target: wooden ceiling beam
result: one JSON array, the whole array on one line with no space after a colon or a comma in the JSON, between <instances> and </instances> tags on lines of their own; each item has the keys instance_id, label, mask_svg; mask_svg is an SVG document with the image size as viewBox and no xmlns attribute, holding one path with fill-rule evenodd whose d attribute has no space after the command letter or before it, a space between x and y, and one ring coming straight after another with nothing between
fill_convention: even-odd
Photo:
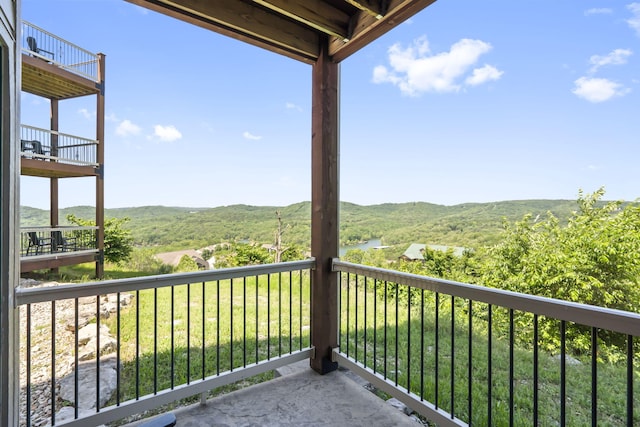
<instances>
[{"instance_id":1,"label":"wooden ceiling beam","mask_svg":"<svg viewBox=\"0 0 640 427\"><path fill-rule=\"evenodd\" d=\"M292 19L303 23L324 33L341 39L346 42L350 38L349 29L350 17L347 13L340 10L321 0L253 0L254 2L280 14L284 15Z\"/></svg>"},{"instance_id":2,"label":"wooden ceiling beam","mask_svg":"<svg viewBox=\"0 0 640 427\"><path fill-rule=\"evenodd\" d=\"M381 19L386 13L388 8L389 0L344 0L348 3L363 11L377 19Z\"/></svg>"},{"instance_id":3,"label":"wooden ceiling beam","mask_svg":"<svg viewBox=\"0 0 640 427\"><path fill-rule=\"evenodd\" d=\"M353 33L351 40L347 43L334 37L331 38L330 43L329 52L334 61L340 62L403 22L436 1L437 0L390 0L388 10L383 19L378 19L370 14L363 11L354 16Z\"/></svg>"},{"instance_id":4,"label":"wooden ceiling beam","mask_svg":"<svg viewBox=\"0 0 640 427\"><path fill-rule=\"evenodd\" d=\"M308 63L313 63L318 56L319 34L314 30L304 25L238 0L126 0L132 3L211 30L254 45L265 48Z\"/></svg>"}]
</instances>

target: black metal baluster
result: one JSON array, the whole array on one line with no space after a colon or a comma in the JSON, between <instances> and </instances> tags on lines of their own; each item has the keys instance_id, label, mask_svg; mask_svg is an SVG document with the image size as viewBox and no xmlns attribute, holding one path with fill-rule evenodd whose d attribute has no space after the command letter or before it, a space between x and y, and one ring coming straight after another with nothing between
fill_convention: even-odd
<instances>
[{"instance_id":1,"label":"black metal baluster","mask_svg":"<svg viewBox=\"0 0 640 427\"><path fill-rule=\"evenodd\" d=\"M267 274L267 360L270 360L270 321L271 315L270 317L271 312L270 299L270 294L271 284L270 282L271 274Z\"/></svg>"},{"instance_id":2,"label":"black metal baluster","mask_svg":"<svg viewBox=\"0 0 640 427\"><path fill-rule=\"evenodd\" d=\"M468 424L472 426L473 392L473 352L472 348L473 338L472 332L473 328L473 314L473 301L469 298L468 305Z\"/></svg>"},{"instance_id":3,"label":"black metal baluster","mask_svg":"<svg viewBox=\"0 0 640 427\"><path fill-rule=\"evenodd\" d=\"M592 374L591 383L591 423L593 427L597 427L597 328L593 327L591 331L591 336L592 340L591 345L592 349L591 362L591 376Z\"/></svg>"},{"instance_id":4,"label":"black metal baluster","mask_svg":"<svg viewBox=\"0 0 640 427\"><path fill-rule=\"evenodd\" d=\"M230 356L230 370L232 373L234 368L233 353L234 344L233 329L234 306L233 295L233 286L234 280L233 277L230 281L230 289L229 287L230 295L230 317L229 315L230 323L230 340L229 345L230 353L229 358Z\"/></svg>"},{"instance_id":5,"label":"black metal baluster","mask_svg":"<svg viewBox=\"0 0 640 427\"><path fill-rule=\"evenodd\" d=\"M566 424L566 322L562 319L560 328L561 340L561 355L560 368L561 372L560 385L560 408L561 412L560 417L561 418L560 423L561 427L564 427Z\"/></svg>"},{"instance_id":6,"label":"black metal baluster","mask_svg":"<svg viewBox=\"0 0 640 427\"><path fill-rule=\"evenodd\" d=\"M358 284L359 276L357 273L355 276L355 287L354 292L355 296L354 317L355 317L354 336L355 341L354 346L354 358L357 362L358 358L358 312L359 314L358 307Z\"/></svg>"},{"instance_id":7,"label":"black metal baluster","mask_svg":"<svg viewBox=\"0 0 640 427\"><path fill-rule=\"evenodd\" d=\"M488 352L487 371L488 379L487 402L488 408L487 421L487 425L491 426L492 425L492 306L490 303L488 306Z\"/></svg>"},{"instance_id":8,"label":"black metal baluster","mask_svg":"<svg viewBox=\"0 0 640 427\"><path fill-rule=\"evenodd\" d=\"M384 344L384 356L383 354L384 364L383 366L384 370L384 378L387 379L387 355L388 349L387 351L388 343L387 336L388 318L387 313L388 315L388 301L387 297L388 289L388 283L385 279L384 284L384 338L383 336Z\"/></svg>"},{"instance_id":9,"label":"black metal baluster","mask_svg":"<svg viewBox=\"0 0 640 427\"><path fill-rule=\"evenodd\" d=\"M56 390L55 381L56 377L55 368L55 356L56 352L55 347L56 325L55 321L56 317L56 301L51 301L51 350L52 348L51 357L51 421L51 425L55 427L55 417L56 409L55 405L56 399Z\"/></svg>"},{"instance_id":10,"label":"black metal baluster","mask_svg":"<svg viewBox=\"0 0 640 427\"><path fill-rule=\"evenodd\" d=\"M282 355L282 274L280 271L278 274L278 354L280 358Z\"/></svg>"},{"instance_id":11,"label":"black metal baluster","mask_svg":"<svg viewBox=\"0 0 640 427\"><path fill-rule=\"evenodd\" d=\"M347 323L346 328L346 356L349 357L350 339L349 341L350 321L350 273L347 273L347 301L346 308L347 312L346 323Z\"/></svg>"},{"instance_id":12,"label":"black metal baluster","mask_svg":"<svg viewBox=\"0 0 640 427\"><path fill-rule=\"evenodd\" d=\"M539 360L539 355L538 344L539 340L538 319L538 315L534 313L534 327L533 350L533 417L533 425L536 426L539 424L538 421L539 418L538 413L539 412L538 407L539 398L538 394L539 380L539 368L538 364Z\"/></svg>"},{"instance_id":13,"label":"black metal baluster","mask_svg":"<svg viewBox=\"0 0 640 427\"><path fill-rule=\"evenodd\" d=\"M117 294L118 304L117 302L116 325L117 342L116 355L116 406L120 406L121 392L121 295L119 291ZM78 362L76 359L76 367L78 366Z\"/></svg>"},{"instance_id":14,"label":"black metal baluster","mask_svg":"<svg viewBox=\"0 0 640 427\"><path fill-rule=\"evenodd\" d=\"M201 340L202 344L201 354L202 364L202 379L204 380L206 377L206 285L204 281L202 283L202 336Z\"/></svg>"},{"instance_id":15,"label":"black metal baluster","mask_svg":"<svg viewBox=\"0 0 640 427\"><path fill-rule=\"evenodd\" d=\"M408 299L407 300L407 390L409 394L411 391L411 371L410 367L411 357L411 289L407 286Z\"/></svg>"},{"instance_id":16,"label":"black metal baluster","mask_svg":"<svg viewBox=\"0 0 640 427\"><path fill-rule=\"evenodd\" d=\"M100 409L100 352L100 323L101 319L100 310L100 295L97 295L96 298L96 408L98 413Z\"/></svg>"},{"instance_id":17,"label":"black metal baluster","mask_svg":"<svg viewBox=\"0 0 640 427\"><path fill-rule=\"evenodd\" d=\"M452 294L451 299L451 354L450 377L450 398L451 402L450 407L450 414L452 419L454 418L455 382L455 321L455 310L454 297Z\"/></svg>"},{"instance_id":18,"label":"black metal baluster","mask_svg":"<svg viewBox=\"0 0 640 427\"><path fill-rule=\"evenodd\" d=\"M75 333L74 342L74 405L74 418L77 419L79 415L79 395L78 391L79 377L79 356L78 352L79 348L79 341L78 337L79 325L79 299L75 297L74 304L74 329Z\"/></svg>"},{"instance_id":19,"label":"black metal baluster","mask_svg":"<svg viewBox=\"0 0 640 427\"><path fill-rule=\"evenodd\" d=\"M435 294L435 359L435 368L434 372L435 378L435 394L434 405L437 410L439 407L439 294L437 291Z\"/></svg>"},{"instance_id":20,"label":"black metal baluster","mask_svg":"<svg viewBox=\"0 0 640 427\"><path fill-rule=\"evenodd\" d=\"M395 385L398 386L398 372L399 368L398 359L398 346L399 342L398 329L398 320L399 303L398 299L399 297L398 288L398 284L396 281L395 286L395 344L395 353L394 357L395 361Z\"/></svg>"},{"instance_id":21,"label":"black metal baluster","mask_svg":"<svg viewBox=\"0 0 640 427\"><path fill-rule=\"evenodd\" d=\"M255 359L256 365L259 361L259 316L258 312L259 306L259 278L256 274L255 279L255 331L256 329L255 336Z\"/></svg>"},{"instance_id":22,"label":"black metal baluster","mask_svg":"<svg viewBox=\"0 0 640 427\"><path fill-rule=\"evenodd\" d=\"M216 279L216 375L220 375L220 281Z\"/></svg>"},{"instance_id":23,"label":"black metal baluster","mask_svg":"<svg viewBox=\"0 0 640 427\"><path fill-rule=\"evenodd\" d=\"M633 419L634 409L633 405L634 403L633 386L634 374L633 357L634 359L633 344L633 336L628 334L627 339L627 402L626 408L627 422L627 426L630 427L634 425Z\"/></svg>"},{"instance_id":24,"label":"black metal baluster","mask_svg":"<svg viewBox=\"0 0 640 427\"><path fill-rule=\"evenodd\" d=\"M246 284L247 278L245 275L243 278L243 367L247 367L247 355L246 350L247 336L247 323L246 325L247 320L246 316L247 308L247 302L246 295L247 289Z\"/></svg>"},{"instance_id":25,"label":"black metal baluster","mask_svg":"<svg viewBox=\"0 0 640 427\"><path fill-rule=\"evenodd\" d=\"M514 312L512 308L509 311L509 425L513 427L514 415Z\"/></svg>"},{"instance_id":26,"label":"black metal baluster","mask_svg":"<svg viewBox=\"0 0 640 427\"><path fill-rule=\"evenodd\" d=\"M154 344L154 362L153 385L153 390L154 394L157 394L157 367L158 363L157 356L158 351L157 350L157 327L158 323L157 300L157 288L154 288L154 305L153 309L154 313L154 334L153 338Z\"/></svg>"},{"instance_id":27,"label":"black metal baluster","mask_svg":"<svg viewBox=\"0 0 640 427\"><path fill-rule=\"evenodd\" d=\"M173 284L171 287L171 306L170 310L171 318L171 325L170 334L171 348L170 357L171 361L170 374L171 389L175 388L174 387L175 375L175 333L174 329L175 317L175 290Z\"/></svg>"},{"instance_id":28,"label":"black metal baluster","mask_svg":"<svg viewBox=\"0 0 640 427\"><path fill-rule=\"evenodd\" d=\"M376 373L377 371L377 280L373 278L373 372Z\"/></svg>"},{"instance_id":29,"label":"black metal baluster","mask_svg":"<svg viewBox=\"0 0 640 427\"><path fill-rule=\"evenodd\" d=\"M425 330L424 319L424 289L421 289L421 312L420 316L421 332L420 358L420 400L423 401L424 399L424 362L425 358L424 349Z\"/></svg>"},{"instance_id":30,"label":"black metal baluster","mask_svg":"<svg viewBox=\"0 0 640 427\"><path fill-rule=\"evenodd\" d=\"M289 353L293 352L293 337L292 312L293 299L292 288L292 282L293 278L292 271L290 271L289 274Z\"/></svg>"},{"instance_id":31,"label":"black metal baluster","mask_svg":"<svg viewBox=\"0 0 640 427\"><path fill-rule=\"evenodd\" d=\"M140 349L140 292L138 289L136 292L136 309L135 342L135 351L136 355L135 360L135 369L136 373L135 377L136 379L135 384L136 396L136 400L138 400L140 396L140 355L139 357Z\"/></svg>"},{"instance_id":32,"label":"black metal baluster","mask_svg":"<svg viewBox=\"0 0 640 427\"><path fill-rule=\"evenodd\" d=\"M186 375L186 383L190 385L191 352L190 348L191 336L191 301L191 283L187 283L187 296L186 300L187 310L187 319L186 324L187 330L186 332L187 344Z\"/></svg>"},{"instance_id":33,"label":"black metal baluster","mask_svg":"<svg viewBox=\"0 0 640 427\"><path fill-rule=\"evenodd\" d=\"M303 312L302 310L303 306L302 301L303 303L303 288L302 284L303 278L302 279L303 273L301 269L299 272L299 313L300 317L299 326L299 349L302 350L303 345L302 334ZM339 328L338 333L340 333L340 329Z\"/></svg>"},{"instance_id":34,"label":"black metal baluster","mask_svg":"<svg viewBox=\"0 0 640 427\"><path fill-rule=\"evenodd\" d=\"M25 410L26 418L26 426L31 427L31 378L31 304L27 304L26 309L26 374L26 406ZM77 391L77 372L75 382ZM77 359L76 361L76 372L77 370ZM76 355L77 353L77 347L76 349ZM76 397L76 403L77 401L77 395ZM76 330L77 332L77 325Z\"/></svg>"},{"instance_id":35,"label":"black metal baluster","mask_svg":"<svg viewBox=\"0 0 640 427\"><path fill-rule=\"evenodd\" d=\"M364 366L366 369L367 365L367 278L365 275L364 280L364 339L363 360Z\"/></svg>"}]
</instances>

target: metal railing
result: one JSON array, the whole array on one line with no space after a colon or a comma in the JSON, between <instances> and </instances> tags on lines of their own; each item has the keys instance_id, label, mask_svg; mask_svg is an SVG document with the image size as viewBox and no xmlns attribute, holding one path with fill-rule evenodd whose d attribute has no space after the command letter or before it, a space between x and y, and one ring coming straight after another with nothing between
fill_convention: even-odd
<instances>
[{"instance_id":1,"label":"metal railing","mask_svg":"<svg viewBox=\"0 0 640 427\"><path fill-rule=\"evenodd\" d=\"M46 424L72 426L97 425L118 420L199 394L203 399L207 391L311 357L310 312L311 280L309 270L316 264L311 260L80 284L16 289L15 298L21 312L21 391L22 425L37 426ZM109 392L95 385L108 383L108 377L113 378L114 390ZM87 329L93 333L89 339L84 335ZM93 377L83 378L89 371L94 372ZM66 408L68 418L60 414Z\"/></svg>"},{"instance_id":2,"label":"metal railing","mask_svg":"<svg viewBox=\"0 0 640 427\"><path fill-rule=\"evenodd\" d=\"M44 60L85 78L98 82L98 56L95 54L86 50L26 21L22 21L22 51L27 54Z\"/></svg>"},{"instance_id":3,"label":"metal railing","mask_svg":"<svg viewBox=\"0 0 640 427\"><path fill-rule=\"evenodd\" d=\"M61 163L85 166L98 166L97 159L97 151L98 141L46 129L25 125L21 125L20 141L21 145L21 157L39 159L45 161L54 161Z\"/></svg>"},{"instance_id":4,"label":"metal railing","mask_svg":"<svg viewBox=\"0 0 640 427\"><path fill-rule=\"evenodd\" d=\"M20 256L24 257L58 255L66 253L75 253L83 251L95 251L97 248L97 233L98 227L94 226L62 226L58 227L23 227L20 231Z\"/></svg>"},{"instance_id":5,"label":"metal railing","mask_svg":"<svg viewBox=\"0 0 640 427\"><path fill-rule=\"evenodd\" d=\"M640 319L638 314L511 292L353 264L334 259L333 270L339 272L340 282L339 302L340 306L339 346L333 353L336 361L369 380L374 386L395 397L437 425L626 425L640 425L640 402L636 397L638 386ZM604 355L605 345L611 353ZM588 351L575 351L586 346Z\"/></svg>"}]
</instances>

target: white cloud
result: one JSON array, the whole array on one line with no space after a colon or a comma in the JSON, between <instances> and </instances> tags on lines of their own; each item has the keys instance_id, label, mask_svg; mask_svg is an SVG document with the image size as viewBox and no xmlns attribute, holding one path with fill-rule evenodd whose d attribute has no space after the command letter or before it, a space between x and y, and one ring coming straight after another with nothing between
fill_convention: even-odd
<instances>
[{"instance_id":1,"label":"white cloud","mask_svg":"<svg viewBox=\"0 0 640 427\"><path fill-rule=\"evenodd\" d=\"M134 136L140 134L141 128L133 123L129 120L125 118L116 128L116 135L124 137L130 136Z\"/></svg>"},{"instance_id":2,"label":"white cloud","mask_svg":"<svg viewBox=\"0 0 640 427\"><path fill-rule=\"evenodd\" d=\"M175 126L171 125L166 126L158 125L154 125L154 136L164 142L172 142L178 140L182 138L182 134Z\"/></svg>"},{"instance_id":3,"label":"white cloud","mask_svg":"<svg viewBox=\"0 0 640 427\"><path fill-rule=\"evenodd\" d=\"M291 102L286 102L285 107L287 108L285 109L290 109L300 111L302 111L302 108L299 106Z\"/></svg>"},{"instance_id":4,"label":"white cloud","mask_svg":"<svg viewBox=\"0 0 640 427\"><path fill-rule=\"evenodd\" d=\"M575 88L571 91L579 97L593 103L597 103L609 100L610 99L615 96L623 96L630 92L630 89L626 88L619 84L607 79L601 78L595 78L581 77L575 81Z\"/></svg>"},{"instance_id":5,"label":"white cloud","mask_svg":"<svg viewBox=\"0 0 640 427\"><path fill-rule=\"evenodd\" d=\"M627 63L627 58L632 55L632 51L628 49L616 49L605 56L595 55L591 56L589 62L593 65L590 70L590 72L596 72L600 67L608 65L621 65Z\"/></svg>"},{"instance_id":6,"label":"white cloud","mask_svg":"<svg viewBox=\"0 0 640 427\"><path fill-rule=\"evenodd\" d=\"M587 16L589 15L602 14L612 14L613 10L609 8L592 8L587 10L583 13Z\"/></svg>"},{"instance_id":7,"label":"white cloud","mask_svg":"<svg viewBox=\"0 0 640 427\"><path fill-rule=\"evenodd\" d=\"M468 77L465 81L465 83L472 86L476 86L485 83L489 81L494 81L500 79L504 72L499 70L491 65L486 65L481 68L474 69L472 75Z\"/></svg>"},{"instance_id":8,"label":"white cloud","mask_svg":"<svg viewBox=\"0 0 640 427\"><path fill-rule=\"evenodd\" d=\"M477 70L464 81L464 77L477 62L480 56L490 51L493 47L488 43L479 40L463 39L452 45L449 51L436 54L431 54L428 41L425 36L417 39L407 48L403 48L397 43L390 47L388 51L389 68L381 65L373 68L373 83L390 83L399 87L402 93L407 95L416 96L426 92L446 93L459 91L463 85L476 85L499 78L503 73L494 67L487 65Z\"/></svg>"},{"instance_id":9,"label":"white cloud","mask_svg":"<svg viewBox=\"0 0 640 427\"><path fill-rule=\"evenodd\" d=\"M630 3L632 4L627 5L627 9L629 9L633 16L626 21L630 27L634 30L640 38L640 3Z\"/></svg>"},{"instance_id":10,"label":"white cloud","mask_svg":"<svg viewBox=\"0 0 640 427\"><path fill-rule=\"evenodd\" d=\"M119 120L115 114L113 113L109 113L111 114L105 115L105 120L109 122L118 122Z\"/></svg>"},{"instance_id":11,"label":"white cloud","mask_svg":"<svg viewBox=\"0 0 640 427\"><path fill-rule=\"evenodd\" d=\"M78 110L78 113L84 117L86 119L93 119L95 116L95 112L89 112L86 108L82 108Z\"/></svg>"},{"instance_id":12,"label":"white cloud","mask_svg":"<svg viewBox=\"0 0 640 427\"><path fill-rule=\"evenodd\" d=\"M254 135L247 131L246 130L243 134L243 137L248 140L261 140L262 138L262 136L260 136Z\"/></svg>"}]
</instances>

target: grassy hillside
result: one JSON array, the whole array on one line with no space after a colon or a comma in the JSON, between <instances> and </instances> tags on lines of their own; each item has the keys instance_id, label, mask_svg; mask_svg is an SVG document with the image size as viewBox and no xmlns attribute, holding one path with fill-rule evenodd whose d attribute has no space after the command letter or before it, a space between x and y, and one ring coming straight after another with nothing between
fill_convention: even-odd
<instances>
[{"instance_id":1,"label":"grassy hillside","mask_svg":"<svg viewBox=\"0 0 640 427\"><path fill-rule=\"evenodd\" d=\"M438 205L420 202L363 206L345 202L341 203L340 220L341 243L345 244L378 238L388 245L403 245L414 242L472 247L482 246L495 243L499 238L503 218L512 221L520 219L526 214L545 216L549 211L562 220L577 208L576 202L567 200L524 200L489 203L470 203L451 206ZM130 217L129 227L132 231L137 246L190 247L200 247L219 242L247 240L266 243L273 241L277 224L276 211L280 211L286 229L283 237L285 244L295 243L304 247L309 247L311 206L309 202L302 202L284 207L237 205L212 208L193 208L154 206L128 208L106 209L105 217ZM26 207L21 207L21 226L40 226L48 224L49 211ZM61 222L65 222L66 215L71 213L83 218L95 217L94 208L86 206L79 206L60 210Z\"/></svg>"}]
</instances>

